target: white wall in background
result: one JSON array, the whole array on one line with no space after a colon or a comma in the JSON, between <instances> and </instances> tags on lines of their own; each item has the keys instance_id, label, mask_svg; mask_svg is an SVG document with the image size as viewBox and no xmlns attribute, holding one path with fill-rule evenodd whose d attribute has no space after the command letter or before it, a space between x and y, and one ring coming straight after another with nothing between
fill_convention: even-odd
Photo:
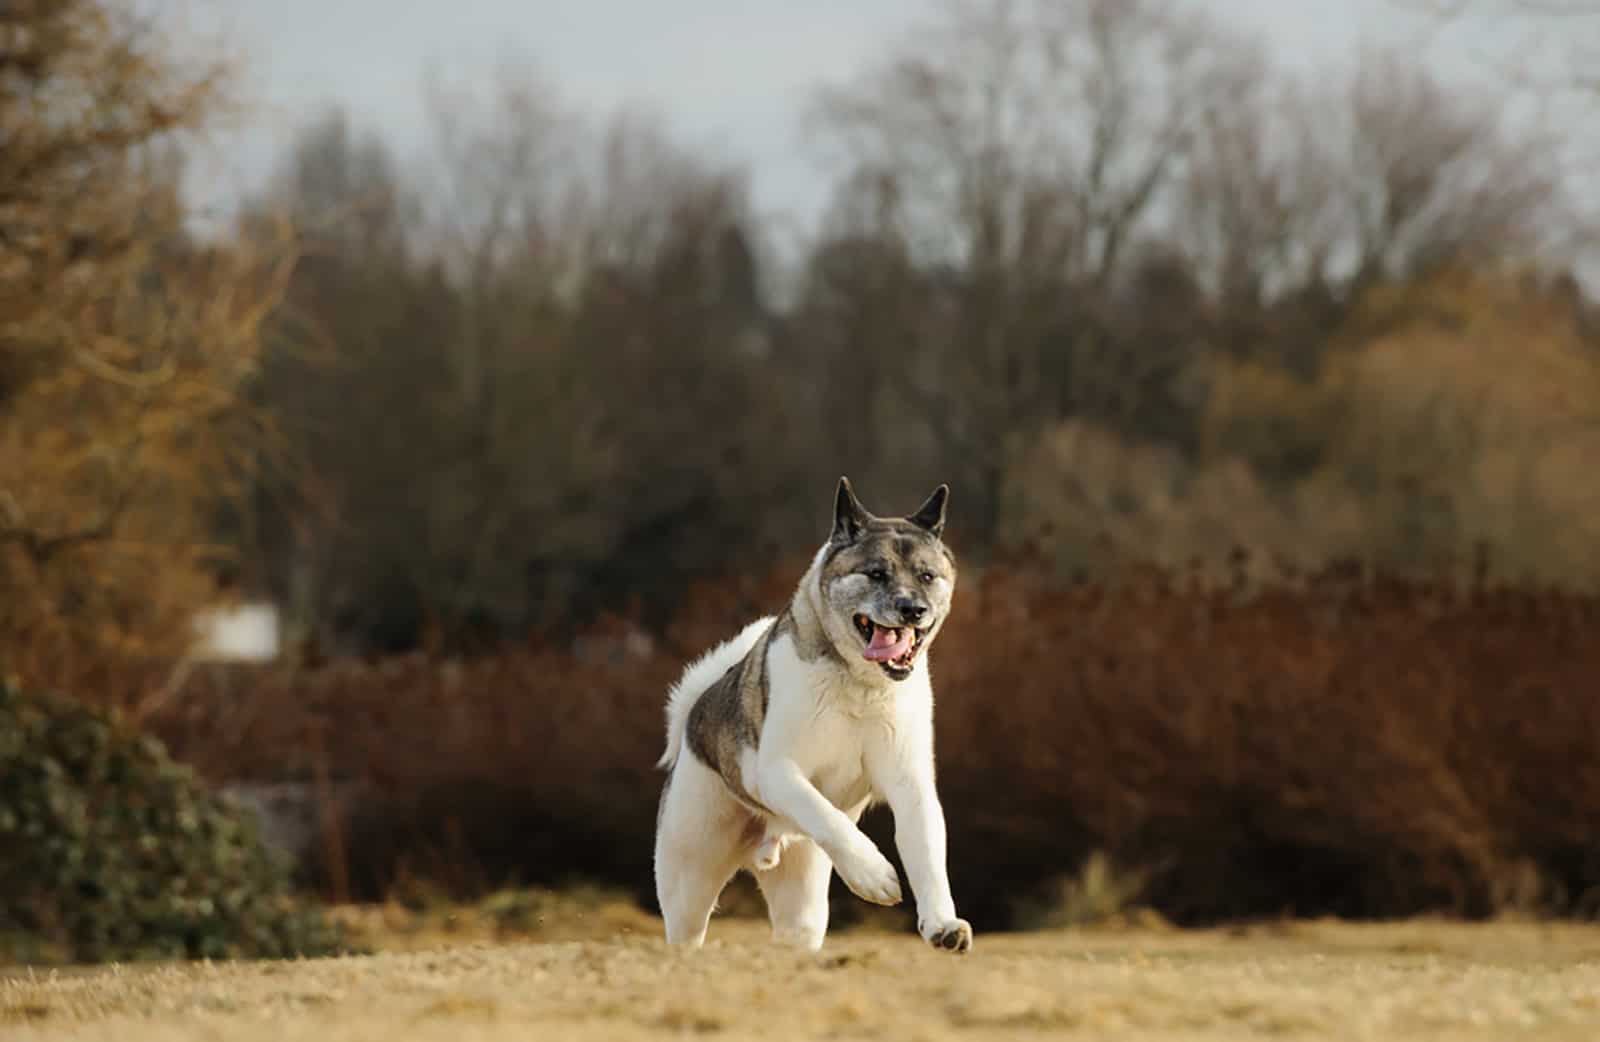
<instances>
[{"instance_id":1,"label":"white wall in background","mask_svg":"<svg viewBox=\"0 0 1600 1042\"><path fill-rule=\"evenodd\" d=\"M230 661L261 662L274 660L280 652L280 622L277 607L269 602L248 602L231 608L215 610L201 614L196 621L199 638L194 657L207 661Z\"/></svg>"}]
</instances>

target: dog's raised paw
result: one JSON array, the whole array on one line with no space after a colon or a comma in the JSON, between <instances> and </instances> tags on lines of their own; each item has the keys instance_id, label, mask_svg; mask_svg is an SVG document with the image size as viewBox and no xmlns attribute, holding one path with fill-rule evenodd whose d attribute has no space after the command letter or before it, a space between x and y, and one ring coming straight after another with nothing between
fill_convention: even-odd
<instances>
[{"instance_id":1,"label":"dog's raised paw","mask_svg":"<svg viewBox=\"0 0 1600 1042\"><path fill-rule=\"evenodd\" d=\"M850 890L864 900L881 905L890 906L900 903L902 895L899 877L894 867L874 846L867 851L835 859L835 869Z\"/></svg>"},{"instance_id":2,"label":"dog's raised paw","mask_svg":"<svg viewBox=\"0 0 1600 1042\"><path fill-rule=\"evenodd\" d=\"M953 919L941 923L925 925L920 931L925 940L934 948L958 954L965 954L971 950L973 941L972 929L969 923L962 919Z\"/></svg>"}]
</instances>

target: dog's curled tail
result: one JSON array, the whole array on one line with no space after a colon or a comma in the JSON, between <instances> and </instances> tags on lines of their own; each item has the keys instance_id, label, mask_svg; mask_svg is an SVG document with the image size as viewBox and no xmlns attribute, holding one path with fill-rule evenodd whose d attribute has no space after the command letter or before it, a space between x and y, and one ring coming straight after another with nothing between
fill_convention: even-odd
<instances>
[{"instance_id":1,"label":"dog's curled tail","mask_svg":"<svg viewBox=\"0 0 1600 1042\"><path fill-rule=\"evenodd\" d=\"M677 683L670 689L666 706L667 740L665 752L657 763L658 768L670 769L675 765L683 744L687 719L694 704L708 688L745 657L764 632L774 621L775 617L765 617L750 624L733 638L717 646L689 665Z\"/></svg>"}]
</instances>

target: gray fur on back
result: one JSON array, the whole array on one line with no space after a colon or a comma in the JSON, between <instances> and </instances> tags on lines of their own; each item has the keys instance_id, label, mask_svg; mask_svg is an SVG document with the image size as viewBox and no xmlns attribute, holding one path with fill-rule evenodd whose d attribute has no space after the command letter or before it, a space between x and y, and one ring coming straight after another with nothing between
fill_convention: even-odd
<instances>
[{"instance_id":1,"label":"gray fur on back","mask_svg":"<svg viewBox=\"0 0 1600 1042\"><path fill-rule=\"evenodd\" d=\"M740 763L742 750L756 748L765 718L769 696L766 662L767 649L777 626L776 622L761 637L741 661L730 668L696 700L688 716L684 740L694 755L717 772L739 800L752 808L766 813L766 809L748 793L743 784Z\"/></svg>"}]
</instances>

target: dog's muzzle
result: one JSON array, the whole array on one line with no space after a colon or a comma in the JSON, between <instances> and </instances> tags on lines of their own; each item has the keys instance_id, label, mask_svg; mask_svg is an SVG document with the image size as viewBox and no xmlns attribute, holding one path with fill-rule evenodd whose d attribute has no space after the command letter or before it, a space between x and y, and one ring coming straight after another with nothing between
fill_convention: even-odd
<instances>
[{"instance_id":1,"label":"dog's muzzle","mask_svg":"<svg viewBox=\"0 0 1600 1042\"><path fill-rule=\"evenodd\" d=\"M903 680L913 672L915 658L929 631L912 625L889 626L879 623L864 614L857 614L852 621L865 644L862 657L878 664L892 679ZM924 617L925 610L917 610L917 618Z\"/></svg>"}]
</instances>

